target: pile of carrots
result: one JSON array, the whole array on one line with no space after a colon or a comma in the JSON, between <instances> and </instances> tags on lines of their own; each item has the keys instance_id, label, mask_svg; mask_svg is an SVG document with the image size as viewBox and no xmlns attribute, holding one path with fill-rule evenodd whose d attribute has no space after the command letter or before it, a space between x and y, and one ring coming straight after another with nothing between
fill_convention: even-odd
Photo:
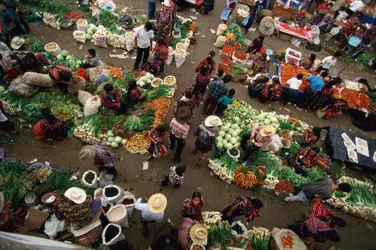
<instances>
[{"instance_id":1,"label":"pile of carrots","mask_svg":"<svg viewBox=\"0 0 376 250\"><path fill-rule=\"evenodd\" d=\"M283 193L288 194L293 192L295 188L293 184L291 182L285 181L281 181L277 183L274 189L275 192L279 194Z\"/></svg>"},{"instance_id":2,"label":"pile of carrots","mask_svg":"<svg viewBox=\"0 0 376 250\"><path fill-rule=\"evenodd\" d=\"M333 97L337 99L341 99L347 102L350 107L352 108L365 109L369 111L370 111L370 106L371 102L368 96L363 92L350 89L344 89L340 94L337 88L334 92Z\"/></svg>"},{"instance_id":3,"label":"pile of carrots","mask_svg":"<svg viewBox=\"0 0 376 250\"><path fill-rule=\"evenodd\" d=\"M283 28L287 30L289 30L304 37L308 37L308 31L303 28L296 28L291 26L286 23L282 23L281 21L280 26Z\"/></svg>"},{"instance_id":4,"label":"pile of carrots","mask_svg":"<svg viewBox=\"0 0 376 250\"><path fill-rule=\"evenodd\" d=\"M108 65L108 69L111 71L111 75L116 78L124 79L123 70L120 68L109 66Z\"/></svg>"},{"instance_id":5,"label":"pile of carrots","mask_svg":"<svg viewBox=\"0 0 376 250\"><path fill-rule=\"evenodd\" d=\"M280 74L281 78L281 82L282 86L286 86L287 81L291 78L294 77L296 77L299 73L303 74L303 79L302 84L301 84L299 89L300 91L304 91L307 86L309 86L308 80L307 82L306 79L309 75L308 71L301 67L297 67L296 65L286 64L282 64L281 67L281 72Z\"/></svg>"},{"instance_id":6,"label":"pile of carrots","mask_svg":"<svg viewBox=\"0 0 376 250\"><path fill-rule=\"evenodd\" d=\"M155 110L155 119L153 125L153 127L155 127L165 122L165 116L169 106L171 103L171 98L165 97L160 97L144 105L144 110L149 110L147 109L151 108Z\"/></svg>"},{"instance_id":7,"label":"pile of carrots","mask_svg":"<svg viewBox=\"0 0 376 250\"><path fill-rule=\"evenodd\" d=\"M194 33L196 31L197 27L197 23L196 22L192 22L190 26L189 25L189 30L193 31Z\"/></svg>"},{"instance_id":8,"label":"pile of carrots","mask_svg":"<svg viewBox=\"0 0 376 250\"><path fill-rule=\"evenodd\" d=\"M251 188L259 183L258 182L256 175L251 171L246 171L246 174L243 173L245 167L243 165L239 165L236 170L234 176L234 181L237 186L244 188Z\"/></svg>"}]
</instances>

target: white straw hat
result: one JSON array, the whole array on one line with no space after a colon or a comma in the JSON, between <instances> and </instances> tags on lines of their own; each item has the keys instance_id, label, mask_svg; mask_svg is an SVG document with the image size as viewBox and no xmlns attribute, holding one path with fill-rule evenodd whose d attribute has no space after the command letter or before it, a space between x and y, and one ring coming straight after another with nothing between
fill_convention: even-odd
<instances>
[{"instance_id":1,"label":"white straw hat","mask_svg":"<svg viewBox=\"0 0 376 250\"><path fill-rule=\"evenodd\" d=\"M17 50L24 44L25 40L17 36L12 39L10 44L13 49Z\"/></svg>"},{"instance_id":2,"label":"white straw hat","mask_svg":"<svg viewBox=\"0 0 376 250\"><path fill-rule=\"evenodd\" d=\"M80 150L79 155L79 159L84 160L82 161L86 162L92 159L96 156L96 151L94 147L95 146L90 145L86 145Z\"/></svg>"},{"instance_id":3,"label":"white straw hat","mask_svg":"<svg viewBox=\"0 0 376 250\"><path fill-rule=\"evenodd\" d=\"M207 234L208 236L207 228L202 224L196 224L192 226L189 232L191 240L195 243L200 244L206 245L207 243Z\"/></svg>"},{"instance_id":4,"label":"white straw hat","mask_svg":"<svg viewBox=\"0 0 376 250\"><path fill-rule=\"evenodd\" d=\"M207 127L211 127L220 126L222 125L222 123L221 119L217 116L213 115L208 116L205 120L205 124Z\"/></svg>"},{"instance_id":5,"label":"white straw hat","mask_svg":"<svg viewBox=\"0 0 376 250\"><path fill-rule=\"evenodd\" d=\"M164 2L162 4L167 7L170 7L171 5L170 0L164 0Z\"/></svg>"},{"instance_id":6,"label":"white straw hat","mask_svg":"<svg viewBox=\"0 0 376 250\"><path fill-rule=\"evenodd\" d=\"M275 134L275 129L274 127L270 125L265 125L267 126L263 126L260 130L260 135L263 136L271 136Z\"/></svg>"},{"instance_id":7,"label":"white straw hat","mask_svg":"<svg viewBox=\"0 0 376 250\"><path fill-rule=\"evenodd\" d=\"M64 194L64 196L71 200L75 203L77 204L81 204L85 201L87 196L85 191L83 189L75 187L70 187Z\"/></svg>"},{"instance_id":8,"label":"white straw hat","mask_svg":"<svg viewBox=\"0 0 376 250\"><path fill-rule=\"evenodd\" d=\"M166 196L160 193L158 193L151 196L148 201L148 208L151 213L159 213L164 211L167 206L167 200Z\"/></svg>"}]
</instances>

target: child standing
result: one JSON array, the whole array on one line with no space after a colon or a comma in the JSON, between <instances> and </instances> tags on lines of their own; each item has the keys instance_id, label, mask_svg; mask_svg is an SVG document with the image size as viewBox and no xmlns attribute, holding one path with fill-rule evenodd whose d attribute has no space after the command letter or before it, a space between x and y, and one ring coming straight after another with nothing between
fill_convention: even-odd
<instances>
[{"instance_id":1,"label":"child standing","mask_svg":"<svg viewBox=\"0 0 376 250\"><path fill-rule=\"evenodd\" d=\"M218 101L218 105L216 109L215 114L217 116L222 116L224 111L227 109L228 105L233 103L234 101L235 90L234 89L230 89L227 95L222 96Z\"/></svg>"},{"instance_id":2,"label":"child standing","mask_svg":"<svg viewBox=\"0 0 376 250\"><path fill-rule=\"evenodd\" d=\"M186 166L185 165L181 165L177 167L173 166L170 169L170 171L169 176L166 175L164 180L161 182L161 186L167 186L170 181L174 186L175 189L182 185L184 180L184 174L186 170Z\"/></svg>"}]
</instances>

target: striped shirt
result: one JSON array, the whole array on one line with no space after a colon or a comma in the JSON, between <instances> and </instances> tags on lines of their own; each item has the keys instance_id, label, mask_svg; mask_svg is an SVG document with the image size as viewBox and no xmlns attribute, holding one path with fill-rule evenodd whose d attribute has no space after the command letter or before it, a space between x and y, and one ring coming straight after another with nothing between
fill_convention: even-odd
<instances>
[{"instance_id":1,"label":"striped shirt","mask_svg":"<svg viewBox=\"0 0 376 250\"><path fill-rule=\"evenodd\" d=\"M189 126L187 123L183 123L183 124L178 122L175 118L173 118L170 123L170 128L171 134L172 134L176 137L181 139L185 139L187 137L189 130L190 127Z\"/></svg>"},{"instance_id":2,"label":"striped shirt","mask_svg":"<svg viewBox=\"0 0 376 250\"><path fill-rule=\"evenodd\" d=\"M306 227L307 225L308 230L311 234L312 235L320 233L328 232L328 231L332 230L329 225L329 224L315 217L310 217L305 221Z\"/></svg>"}]
</instances>

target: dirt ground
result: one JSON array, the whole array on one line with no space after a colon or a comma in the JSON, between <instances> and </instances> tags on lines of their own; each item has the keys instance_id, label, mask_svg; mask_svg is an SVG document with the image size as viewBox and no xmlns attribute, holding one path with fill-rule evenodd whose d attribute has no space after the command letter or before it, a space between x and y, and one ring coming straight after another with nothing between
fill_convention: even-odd
<instances>
[{"instance_id":1,"label":"dirt ground","mask_svg":"<svg viewBox=\"0 0 376 250\"><path fill-rule=\"evenodd\" d=\"M284 228L302 218L303 213L309 211L309 207L302 204L287 204L282 201L283 197L277 197L270 193L239 188L234 185L228 185L211 174L206 166L195 167L192 151L194 146L193 130L204 118L199 107L192 121L190 134L183 152L183 164L188 165L184 185L176 190L171 187L165 187L161 192L168 197L168 204L165 215L165 219L170 218L176 227L179 227L182 220L181 212L183 199L191 196L194 191L200 191L207 199L204 209L208 211L220 211L233 202L236 197L241 195L254 196L263 200L265 206L260 212L260 216L247 227L262 226L271 229L275 227ZM68 168L82 173L86 170L93 169L93 166L85 164L79 161L78 154L83 143L75 139L69 139L50 145L44 142L36 142L29 129L23 128L18 136L14 137L14 144L1 144L5 148L7 157L29 161L36 158L40 161L48 161L56 168ZM117 165L118 175L116 182L125 189L130 190L138 197L149 197L152 193L160 192L160 181L174 163L171 159L171 155L161 159L153 161L150 168L146 171L142 170L143 155L133 155L119 148L116 152L120 159ZM165 72L175 75L178 80L178 88L176 96L186 87L192 84L195 77L194 68L209 50L216 50L213 45L215 35L211 33L210 29L215 30L220 22L220 14L224 5L224 0L216 1L215 10L207 16L198 15L198 23L200 35L196 36L197 44L190 47L190 53L184 65L178 69L173 65L166 67ZM236 89L236 99L247 101L252 107L266 111L275 111L281 114L289 114L315 126L335 126L370 136L375 137L375 133L367 133L356 128L351 123L351 119L345 115L339 118L327 121L318 118L312 113L301 112L290 106L286 106L290 111L285 110L280 104L262 104L248 97L246 89L238 83L230 83L230 87ZM337 229L342 238L341 242L336 244L337 249L376 249L376 242L373 238L376 232L376 224L338 211L337 213L347 221L347 227ZM59 31L33 23L31 27L32 33L45 43L55 41L62 48L77 56L84 56L86 49L93 47L93 43L87 42L82 50L74 43L72 31ZM127 239L134 245L134 249L146 250L158 225L151 225L149 238L145 240L142 235L141 226L139 222L140 213L136 212L130 220L131 228L123 230ZM96 48L101 60L110 65L125 67L133 64L131 58L125 59L110 58L109 54L113 48L104 49ZM344 71L342 75L350 79L360 76L371 78L376 75L365 70L356 64ZM274 51L293 46L289 43L282 42L274 38L266 38L266 46ZM135 9L141 9L145 14L147 7L146 0L142 5L133 1L125 1L125 5L131 3ZM340 61L332 73L338 72L346 65ZM187 10L178 14L188 17L196 14ZM319 246L324 250L334 244L328 242ZM256 38L257 32L247 34L249 39ZM311 52L299 48L306 56ZM321 58L328 53L324 52L317 57ZM115 1L124 7L124 2ZM273 72L275 66L271 65Z\"/></svg>"}]
</instances>

